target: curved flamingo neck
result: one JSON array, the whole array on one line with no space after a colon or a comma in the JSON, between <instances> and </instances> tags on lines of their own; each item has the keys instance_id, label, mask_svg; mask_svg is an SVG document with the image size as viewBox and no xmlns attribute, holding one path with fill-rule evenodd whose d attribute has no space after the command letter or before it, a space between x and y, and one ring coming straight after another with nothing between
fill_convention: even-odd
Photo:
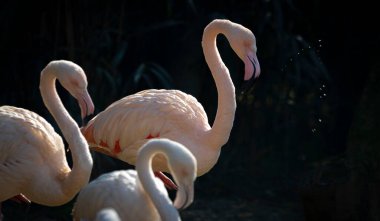
<instances>
[{"instance_id":1,"label":"curved flamingo neck","mask_svg":"<svg viewBox=\"0 0 380 221\"><path fill-rule=\"evenodd\" d=\"M64 136L68 142L72 139L72 135L73 135L72 131L79 129L77 124L72 118L65 108L56 90L56 86L55 85L57 77L54 71L45 68L41 73L40 86L40 90L43 101L45 105L54 118L62 132Z\"/></svg>"},{"instance_id":2,"label":"curved flamingo neck","mask_svg":"<svg viewBox=\"0 0 380 221\"><path fill-rule=\"evenodd\" d=\"M212 142L212 146L219 148L227 142L232 128L236 109L235 88L229 73L229 71L222 60L216 45L216 39L218 34L224 34L228 38L228 32L229 28L228 23L215 21L212 22L205 28L202 41L203 52L207 63L215 82L218 94L218 107L214 123L210 132L211 139L207 138L208 142Z\"/></svg>"},{"instance_id":3,"label":"curved flamingo neck","mask_svg":"<svg viewBox=\"0 0 380 221\"><path fill-rule=\"evenodd\" d=\"M151 199L161 218L161 220L172 221L177 221L181 220L178 212L174 206L169 198L163 194L161 192L156 184L154 174L152 168L152 160L155 155L159 153L163 154L166 158L168 156L167 151L167 146L156 145L154 146L146 146L140 153L136 163L136 168L138 175L140 183L150 199Z\"/></svg>"},{"instance_id":4,"label":"curved flamingo neck","mask_svg":"<svg viewBox=\"0 0 380 221\"><path fill-rule=\"evenodd\" d=\"M67 172L61 182L62 189L60 192L62 192L66 195L62 197L72 198L89 180L93 162L85 138L83 137L77 124L67 111L61 101L56 90L55 84L57 77L56 72L58 72L52 67L47 66L41 73L40 88L42 98L45 105L54 118L62 132L64 137L67 141L72 154L73 162L73 166L72 170Z\"/></svg>"}]
</instances>

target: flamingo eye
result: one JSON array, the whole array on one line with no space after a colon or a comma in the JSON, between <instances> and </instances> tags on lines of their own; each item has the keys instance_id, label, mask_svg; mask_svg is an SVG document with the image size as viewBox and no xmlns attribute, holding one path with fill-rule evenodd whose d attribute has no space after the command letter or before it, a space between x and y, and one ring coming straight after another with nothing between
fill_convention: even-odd
<instances>
[{"instance_id":1,"label":"flamingo eye","mask_svg":"<svg viewBox=\"0 0 380 221\"><path fill-rule=\"evenodd\" d=\"M73 79L71 79L70 82L71 85L75 87L78 87L79 86L79 82L77 80Z\"/></svg>"},{"instance_id":2,"label":"flamingo eye","mask_svg":"<svg viewBox=\"0 0 380 221\"><path fill-rule=\"evenodd\" d=\"M189 176L189 172L188 171L186 168L181 168L180 173L182 177L185 177Z\"/></svg>"}]
</instances>

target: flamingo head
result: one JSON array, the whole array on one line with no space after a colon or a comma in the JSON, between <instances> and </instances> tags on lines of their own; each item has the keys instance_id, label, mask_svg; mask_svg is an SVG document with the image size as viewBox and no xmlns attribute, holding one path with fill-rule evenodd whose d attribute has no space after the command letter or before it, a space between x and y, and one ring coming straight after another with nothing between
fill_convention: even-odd
<instances>
[{"instance_id":1,"label":"flamingo head","mask_svg":"<svg viewBox=\"0 0 380 221\"><path fill-rule=\"evenodd\" d=\"M254 79L259 77L260 73L260 65L257 58L256 51L257 53L256 39L254 35L250 30L239 24L234 23L230 22L231 23L229 31L229 35L226 36L232 48L241 60L244 62L245 68L244 80L249 80L253 77Z\"/></svg>"},{"instance_id":2,"label":"flamingo head","mask_svg":"<svg viewBox=\"0 0 380 221\"><path fill-rule=\"evenodd\" d=\"M184 209L188 207L193 201L194 195L194 182L196 178L197 162L195 158L191 152L186 148L182 145L177 145L176 150L169 159L169 168L174 179L178 187L177 193L174 202L174 206L178 209ZM181 149L180 151L177 149Z\"/></svg>"},{"instance_id":3,"label":"flamingo head","mask_svg":"<svg viewBox=\"0 0 380 221\"><path fill-rule=\"evenodd\" d=\"M90 96L87 89L87 79L85 74L82 68L74 63L69 61L61 60L59 61L53 61L56 62L57 77L62 85L71 95L77 99L79 106L81 110L81 115L82 119L94 113L94 105Z\"/></svg>"}]
</instances>

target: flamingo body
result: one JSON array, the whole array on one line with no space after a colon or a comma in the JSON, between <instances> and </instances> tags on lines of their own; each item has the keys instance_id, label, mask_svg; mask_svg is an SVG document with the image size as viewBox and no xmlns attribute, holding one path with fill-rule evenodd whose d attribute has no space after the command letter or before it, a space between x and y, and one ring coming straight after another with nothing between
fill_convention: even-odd
<instances>
[{"instance_id":1,"label":"flamingo body","mask_svg":"<svg viewBox=\"0 0 380 221\"><path fill-rule=\"evenodd\" d=\"M49 197L49 193L54 189L61 189L60 184L57 180L64 178L65 173L71 170L66 161L63 142L60 136L56 133L51 125L46 120L35 113L25 109L9 106L2 106L0 109L0 129L1 133L0 140L0 175L2 178L0 181L0 202L22 193L37 203L43 203L45 198Z\"/></svg>"},{"instance_id":2,"label":"flamingo body","mask_svg":"<svg viewBox=\"0 0 380 221\"><path fill-rule=\"evenodd\" d=\"M207 143L200 145L205 135L210 129L207 116L201 104L192 96L184 93L178 90L161 90L149 89L123 98L112 104L104 111L100 113L93 119L88 124L86 132L93 133L84 135L93 139L88 140L91 146L95 146L135 166L138 151L149 139L158 137L163 138L167 138L178 142L189 148L199 161L208 163L198 168L198 174L205 174L216 162L219 155L220 149L206 148ZM153 164L154 170L169 172L165 158L159 155L154 158Z\"/></svg>"},{"instance_id":3,"label":"flamingo body","mask_svg":"<svg viewBox=\"0 0 380 221\"><path fill-rule=\"evenodd\" d=\"M78 218L85 218L89 220L94 220L98 212L104 208L113 208L123 220L137 220L146 221L159 220L159 216L150 200L138 182L137 173L135 170L120 170L105 174L102 175L82 189L78 196L74 211L74 217L78 217L74 220L81 220ZM163 193L165 197L169 197L162 182L157 182L158 178L156 178L157 187L161 193Z\"/></svg>"},{"instance_id":4,"label":"flamingo body","mask_svg":"<svg viewBox=\"0 0 380 221\"><path fill-rule=\"evenodd\" d=\"M106 208L112 208L119 215L121 220L151 221L164 220L170 221L181 220L175 207L184 208L191 204L193 197L193 185L196 175L196 161L193 155L182 145L167 139L152 139L143 146L138 154L136 170L122 170L104 174L88 184L79 194L73 210L74 220L94 220L98 212ZM154 176L151 167L152 158L157 154L161 154L166 157L172 174L178 185L178 190L174 205L171 201L166 190L163 182Z\"/></svg>"}]
</instances>

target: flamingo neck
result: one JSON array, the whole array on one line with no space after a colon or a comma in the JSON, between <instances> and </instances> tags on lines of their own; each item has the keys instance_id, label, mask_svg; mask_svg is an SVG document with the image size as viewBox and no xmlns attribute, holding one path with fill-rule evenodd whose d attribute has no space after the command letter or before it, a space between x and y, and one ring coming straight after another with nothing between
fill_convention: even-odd
<instances>
[{"instance_id":1,"label":"flamingo neck","mask_svg":"<svg viewBox=\"0 0 380 221\"><path fill-rule=\"evenodd\" d=\"M66 195L62 197L72 198L89 180L93 162L85 138L83 137L77 124L67 111L61 101L56 90L55 84L57 77L54 70L49 70L49 66L41 72L40 89L44 104L52 115L57 123L64 137L69 145L69 148L72 153L73 166L72 170L64 174L61 185L63 194Z\"/></svg>"},{"instance_id":2,"label":"flamingo neck","mask_svg":"<svg viewBox=\"0 0 380 221\"><path fill-rule=\"evenodd\" d=\"M164 146L156 145L154 146L148 146L141 151L137 160L136 164L136 168L138 175L140 183L150 199L151 199L160 216L161 220L170 221L179 221L181 220L178 212L171 201L169 197L160 190L156 183L154 174L152 168L152 160L155 155L159 153L163 154L167 158L167 151Z\"/></svg>"},{"instance_id":3,"label":"flamingo neck","mask_svg":"<svg viewBox=\"0 0 380 221\"><path fill-rule=\"evenodd\" d=\"M224 23L212 22L205 28L202 41L203 52L207 63L215 82L218 94L218 107L215 119L210 133L211 140L209 136L207 139L209 142L213 142L212 146L219 148L227 142L232 129L236 107L235 92L235 88L228 70L223 61L217 48L216 41L218 34L224 34L228 38L228 24Z\"/></svg>"}]
</instances>

